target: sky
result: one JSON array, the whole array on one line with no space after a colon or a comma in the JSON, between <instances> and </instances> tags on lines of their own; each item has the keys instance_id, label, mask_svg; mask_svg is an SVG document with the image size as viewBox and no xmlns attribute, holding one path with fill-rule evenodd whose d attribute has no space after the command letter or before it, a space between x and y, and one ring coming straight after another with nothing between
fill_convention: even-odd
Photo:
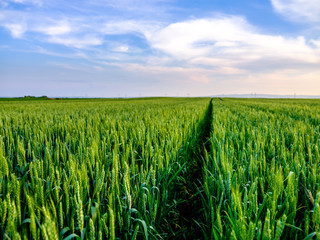
<instances>
[{"instance_id":1,"label":"sky","mask_svg":"<svg viewBox=\"0 0 320 240\"><path fill-rule=\"evenodd\" d=\"M320 95L320 0L143 0L67 0L0 0L0 97L16 97L30 95L36 96L65 97L129 97L152 96L209 96L219 94L275 94Z\"/></svg>"}]
</instances>

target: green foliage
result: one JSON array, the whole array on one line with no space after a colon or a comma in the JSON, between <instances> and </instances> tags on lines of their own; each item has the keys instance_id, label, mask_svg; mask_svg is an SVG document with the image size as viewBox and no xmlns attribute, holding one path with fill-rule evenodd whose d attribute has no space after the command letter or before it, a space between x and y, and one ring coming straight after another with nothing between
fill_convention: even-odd
<instances>
[{"instance_id":1,"label":"green foliage","mask_svg":"<svg viewBox=\"0 0 320 240\"><path fill-rule=\"evenodd\" d=\"M269 100L247 99L227 99L222 100L214 99L213 104L212 127L209 152L206 156L203 183L203 205L205 215L202 221L208 223L205 235L212 240L218 233L219 239L301 239L319 236L319 231L320 167L320 124L320 102L316 100Z\"/></svg>"},{"instance_id":2,"label":"green foliage","mask_svg":"<svg viewBox=\"0 0 320 240\"><path fill-rule=\"evenodd\" d=\"M196 205L199 218L186 220L198 226L203 239L242 239L246 240L283 239L320 239L320 101L313 100L213 99L211 106L208 98L182 98L110 99L74 99L54 101L41 101L33 97L32 100L0 101L0 239L149 239L180 239L187 235L181 208ZM207 137L209 133L198 133L209 116L212 125L209 139L198 140ZM198 197L184 198L187 192ZM191 173L198 178L193 181L187 173ZM202 155L195 160L195 153ZM193 225L192 231L197 231Z\"/></svg>"},{"instance_id":3,"label":"green foliage","mask_svg":"<svg viewBox=\"0 0 320 240\"><path fill-rule=\"evenodd\" d=\"M210 99L202 98L185 99L181 98L173 99L169 98L125 100L105 100L99 99L83 100L40 101L35 98L31 101L4 101L0 103L0 239L154 239L166 238L172 223L170 219L176 208L175 191L180 172L186 167L181 157L188 141L194 137L197 126L203 118Z\"/></svg>"}]
</instances>

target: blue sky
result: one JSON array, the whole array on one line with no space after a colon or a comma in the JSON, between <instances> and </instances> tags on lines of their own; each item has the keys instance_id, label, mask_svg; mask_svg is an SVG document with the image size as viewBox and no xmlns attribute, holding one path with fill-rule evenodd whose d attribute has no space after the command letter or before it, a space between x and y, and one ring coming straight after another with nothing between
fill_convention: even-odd
<instances>
[{"instance_id":1,"label":"blue sky","mask_svg":"<svg viewBox=\"0 0 320 240\"><path fill-rule=\"evenodd\" d=\"M77 1L47 0L0 0L0 96L10 96L39 95L74 97L126 97L149 96L205 96L217 94L291 94L320 95L320 0L244 0L240 1L234 0L106 0Z\"/></svg>"}]
</instances>

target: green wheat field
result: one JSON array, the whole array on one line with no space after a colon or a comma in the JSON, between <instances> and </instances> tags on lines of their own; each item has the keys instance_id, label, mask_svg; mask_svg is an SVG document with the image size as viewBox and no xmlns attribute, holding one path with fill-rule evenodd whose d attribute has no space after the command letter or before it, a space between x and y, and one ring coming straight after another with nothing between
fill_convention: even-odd
<instances>
[{"instance_id":1,"label":"green wheat field","mask_svg":"<svg viewBox=\"0 0 320 240\"><path fill-rule=\"evenodd\" d=\"M232 239L244 240L293 239L320 239L320 100L292 99L171 98L143 98L137 99L6 99L0 100L0 239L52 239L56 240L85 239Z\"/></svg>"}]
</instances>

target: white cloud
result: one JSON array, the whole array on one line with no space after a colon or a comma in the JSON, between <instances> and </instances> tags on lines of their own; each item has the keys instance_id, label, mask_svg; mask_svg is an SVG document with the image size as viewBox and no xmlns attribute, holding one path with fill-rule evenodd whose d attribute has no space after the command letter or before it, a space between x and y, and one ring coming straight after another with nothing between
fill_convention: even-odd
<instances>
[{"instance_id":1,"label":"white cloud","mask_svg":"<svg viewBox=\"0 0 320 240\"><path fill-rule=\"evenodd\" d=\"M61 35L66 34L71 32L72 30L70 26L67 22L59 22L61 23L49 25L45 26L35 27L34 31L37 31L47 35L55 36L56 35Z\"/></svg>"},{"instance_id":2,"label":"white cloud","mask_svg":"<svg viewBox=\"0 0 320 240\"><path fill-rule=\"evenodd\" d=\"M25 32L26 31L26 27L24 25L16 23L6 23L8 24L4 24L3 27L4 27L8 30L9 30L12 36L12 37L17 38L21 38Z\"/></svg>"},{"instance_id":3,"label":"white cloud","mask_svg":"<svg viewBox=\"0 0 320 240\"><path fill-rule=\"evenodd\" d=\"M102 34L107 35L128 34L133 34L141 36L149 36L150 33L155 31L161 29L162 25L158 22L154 22L150 21L150 22L145 21L131 20L110 21L106 20L103 24L99 24L99 28L97 28L97 32L98 31Z\"/></svg>"},{"instance_id":4,"label":"white cloud","mask_svg":"<svg viewBox=\"0 0 320 240\"><path fill-rule=\"evenodd\" d=\"M320 0L271 0L271 2L276 11L287 18L294 21L299 21L315 23L320 23Z\"/></svg>"},{"instance_id":5,"label":"white cloud","mask_svg":"<svg viewBox=\"0 0 320 240\"><path fill-rule=\"evenodd\" d=\"M10 31L11 35L15 38L22 38L25 33L32 32L28 36L30 40L43 41L47 41L51 43L62 44L66 46L71 46L79 48L89 46L97 46L102 44L104 38L110 42L109 37L113 35L120 35L129 34L142 38L154 29L159 29L158 23L134 20L123 20L115 21L114 19L110 20L107 17L97 16L92 17L83 15L81 16L59 16L59 17L49 14L45 14L41 12L32 13L27 11L13 10L4 10L0 12L0 25ZM122 52L128 51L125 48L126 43L124 42L114 41L113 45L117 45L115 51ZM119 45L123 47L118 48Z\"/></svg>"},{"instance_id":6,"label":"white cloud","mask_svg":"<svg viewBox=\"0 0 320 240\"><path fill-rule=\"evenodd\" d=\"M222 17L207 19L199 19L175 23L153 33L148 39L152 47L168 54L179 61L184 61L190 64L199 64L217 67L235 67L256 61L262 61L263 59L284 60L294 59L297 62L313 64L320 64L320 55L312 45L307 43L307 40L302 36L291 38L280 36L263 34L247 22L244 18L233 16Z\"/></svg>"},{"instance_id":7,"label":"white cloud","mask_svg":"<svg viewBox=\"0 0 320 240\"><path fill-rule=\"evenodd\" d=\"M125 45L120 45L122 46L119 46L113 49L113 51L118 52L123 52L124 53L129 51L129 46Z\"/></svg>"},{"instance_id":8,"label":"white cloud","mask_svg":"<svg viewBox=\"0 0 320 240\"><path fill-rule=\"evenodd\" d=\"M11 3L25 4L24 5L30 4L40 6L42 6L42 0L2 0L1 3L2 4L5 6L9 5Z\"/></svg>"},{"instance_id":9,"label":"white cloud","mask_svg":"<svg viewBox=\"0 0 320 240\"><path fill-rule=\"evenodd\" d=\"M13 38L22 38L27 31L29 30L28 21L28 15L25 13L21 11L17 12L16 11L0 10L0 26L8 30Z\"/></svg>"},{"instance_id":10,"label":"white cloud","mask_svg":"<svg viewBox=\"0 0 320 240\"><path fill-rule=\"evenodd\" d=\"M320 52L320 39L316 39L318 40L311 40L310 42L316 46L318 48L318 52Z\"/></svg>"},{"instance_id":11,"label":"white cloud","mask_svg":"<svg viewBox=\"0 0 320 240\"><path fill-rule=\"evenodd\" d=\"M57 36L52 36L54 37L49 38L49 42L57 44L61 44L66 46L78 48L84 48L92 46L98 46L103 44L103 40L101 38L94 36L86 36L76 37L70 36L72 37L66 36L61 37Z\"/></svg>"},{"instance_id":12,"label":"white cloud","mask_svg":"<svg viewBox=\"0 0 320 240\"><path fill-rule=\"evenodd\" d=\"M30 53L37 53L52 56L58 57L66 59L88 59L88 57L84 52L84 51L79 50L75 50L69 53L64 53L57 51L51 51L42 47L38 46L37 46L32 49L28 50L26 50L23 52Z\"/></svg>"}]
</instances>

